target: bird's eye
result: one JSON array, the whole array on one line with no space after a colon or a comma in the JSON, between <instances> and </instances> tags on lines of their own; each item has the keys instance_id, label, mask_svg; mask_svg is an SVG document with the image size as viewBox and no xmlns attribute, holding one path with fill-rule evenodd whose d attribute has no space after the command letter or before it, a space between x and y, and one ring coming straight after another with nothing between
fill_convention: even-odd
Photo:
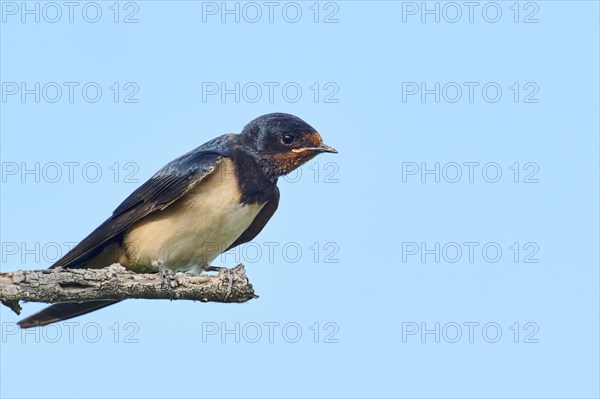
<instances>
[{"instance_id":1,"label":"bird's eye","mask_svg":"<svg viewBox=\"0 0 600 399\"><path fill-rule=\"evenodd\" d=\"M287 134L282 137L282 142L287 145L288 145L292 144L295 140L295 137L291 135Z\"/></svg>"}]
</instances>

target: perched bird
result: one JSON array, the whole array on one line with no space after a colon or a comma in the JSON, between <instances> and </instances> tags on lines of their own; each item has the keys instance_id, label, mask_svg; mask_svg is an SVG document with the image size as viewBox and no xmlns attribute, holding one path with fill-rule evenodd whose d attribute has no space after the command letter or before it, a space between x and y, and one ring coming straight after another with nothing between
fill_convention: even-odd
<instances>
[{"instance_id":1,"label":"perched bird","mask_svg":"<svg viewBox=\"0 0 600 399\"><path fill-rule=\"evenodd\" d=\"M167 164L123 201L109 218L50 268L102 268L117 262L129 270L141 273L163 271L165 267L174 271L195 271L212 270L210 263L223 252L251 240L261 231L277 209L280 195L277 186L278 177L287 174L322 152L337 153L335 149L324 144L318 132L303 120L290 114L273 113L258 117L246 125L240 134L225 134L208 142ZM82 315L115 303L119 301L89 301L91 302L54 304L19 322L21 328L40 326Z\"/></svg>"}]
</instances>

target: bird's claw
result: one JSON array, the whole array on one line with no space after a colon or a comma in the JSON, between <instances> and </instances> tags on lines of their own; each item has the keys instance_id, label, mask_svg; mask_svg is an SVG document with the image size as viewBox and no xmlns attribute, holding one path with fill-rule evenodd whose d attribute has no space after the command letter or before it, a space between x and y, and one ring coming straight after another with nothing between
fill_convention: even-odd
<instances>
[{"instance_id":1,"label":"bird's claw","mask_svg":"<svg viewBox=\"0 0 600 399\"><path fill-rule=\"evenodd\" d=\"M234 279L233 272L229 272L229 281L228 288L226 293L225 300L231 295L233 287L233 281Z\"/></svg>"},{"instance_id":2,"label":"bird's claw","mask_svg":"<svg viewBox=\"0 0 600 399\"><path fill-rule=\"evenodd\" d=\"M225 301L231 296L233 289L234 274L232 273L234 272L229 269L225 268L221 268L225 275L222 284L227 284L227 290L224 299Z\"/></svg>"},{"instance_id":3,"label":"bird's claw","mask_svg":"<svg viewBox=\"0 0 600 399\"><path fill-rule=\"evenodd\" d=\"M171 270L164 266L164 265L162 261L157 261L158 268L161 281L161 289L164 289L166 283L169 294L170 300L173 300L174 298L173 292L173 288L170 277L170 274Z\"/></svg>"},{"instance_id":4,"label":"bird's claw","mask_svg":"<svg viewBox=\"0 0 600 399\"><path fill-rule=\"evenodd\" d=\"M226 284L228 285L226 293L224 299L225 301L231 296L233 288L234 274L232 270L226 267L214 266L209 265L204 268L205 271L222 273L225 275L222 284Z\"/></svg>"}]
</instances>

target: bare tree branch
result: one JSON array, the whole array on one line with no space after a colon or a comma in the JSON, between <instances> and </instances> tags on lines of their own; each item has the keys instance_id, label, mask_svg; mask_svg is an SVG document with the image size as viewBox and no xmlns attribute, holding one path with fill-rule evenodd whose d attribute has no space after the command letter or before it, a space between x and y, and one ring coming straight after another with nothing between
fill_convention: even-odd
<instances>
[{"instance_id":1,"label":"bare tree branch","mask_svg":"<svg viewBox=\"0 0 600 399\"><path fill-rule=\"evenodd\" d=\"M144 274L129 272L118 263L102 269L66 269L22 270L0 273L0 301L18 314L22 311L18 301L53 303L68 302L80 302L100 300L117 300L134 298L141 299L179 299L196 300L204 302L217 302L238 303L245 302L257 297L246 276L244 266L240 264L232 269L223 269L216 275L203 275L184 273L168 274L172 288L171 292L159 274Z\"/></svg>"}]
</instances>

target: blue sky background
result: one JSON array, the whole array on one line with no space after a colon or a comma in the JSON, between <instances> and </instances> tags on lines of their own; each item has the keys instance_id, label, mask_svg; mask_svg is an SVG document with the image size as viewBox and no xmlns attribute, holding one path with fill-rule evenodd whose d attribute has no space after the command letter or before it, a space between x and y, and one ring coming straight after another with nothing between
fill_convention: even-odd
<instances>
[{"instance_id":1,"label":"blue sky background","mask_svg":"<svg viewBox=\"0 0 600 399\"><path fill-rule=\"evenodd\" d=\"M263 2L226 4L194 1L79 2L69 21L69 7L26 2L34 14L23 13L21 2L2 2L1 38L1 271L44 268L103 221L129 193L168 161L218 135L241 130L244 124L260 114L278 111L294 113L312 124L339 153L322 155L279 184L282 195L279 211L253 243L221 258L218 264L231 266L242 261L260 298L241 305L131 300L57 326L19 332L14 324L21 318L1 306L0 396L4 398L50 397L598 397L599 353L598 182L599 10L597 1L480 2L471 10L462 3L426 2L427 14L421 2L276 2L272 11ZM24 316L43 308L41 304L24 304Z\"/></svg>"}]
</instances>

